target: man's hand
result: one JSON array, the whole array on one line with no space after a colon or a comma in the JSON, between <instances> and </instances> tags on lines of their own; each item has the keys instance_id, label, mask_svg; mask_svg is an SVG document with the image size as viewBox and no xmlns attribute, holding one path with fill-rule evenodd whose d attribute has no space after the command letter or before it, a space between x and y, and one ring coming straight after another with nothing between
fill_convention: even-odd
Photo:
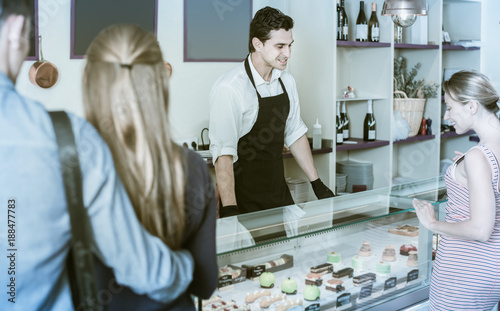
<instances>
[{"instance_id":1,"label":"man's hand","mask_svg":"<svg viewBox=\"0 0 500 311\"><path fill-rule=\"evenodd\" d=\"M238 206L234 205L229 205L221 208L219 212L220 216L220 218L235 216L239 214L239 211Z\"/></svg>"},{"instance_id":2,"label":"man's hand","mask_svg":"<svg viewBox=\"0 0 500 311\"><path fill-rule=\"evenodd\" d=\"M333 192L332 192L319 178L311 182L312 187L315 194L317 198L321 200L322 199L333 197L335 196Z\"/></svg>"}]
</instances>

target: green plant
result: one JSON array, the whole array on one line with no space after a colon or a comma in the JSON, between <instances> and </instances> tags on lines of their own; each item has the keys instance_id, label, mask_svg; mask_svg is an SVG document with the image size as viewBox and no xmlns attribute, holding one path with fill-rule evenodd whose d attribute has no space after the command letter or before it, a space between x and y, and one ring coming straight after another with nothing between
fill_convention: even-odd
<instances>
[{"instance_id":1,"label":"green plant","mask_svg":"<svg viewBox=\"0 0 500 311\"><path fill-rule=\"evenodd\" d=\"M415 65L408 73L407 68L407 63L406 58L402 57L394 58L394 73L395 91L399 90L405 92L409 98L429 98L436 97L439 84L431 82L426 83L424 79L416 80L415 79L421 66L420 62ZM399 98L404 97L400 94L395 94L394 97Z\"/></svg>"}]
</instances>

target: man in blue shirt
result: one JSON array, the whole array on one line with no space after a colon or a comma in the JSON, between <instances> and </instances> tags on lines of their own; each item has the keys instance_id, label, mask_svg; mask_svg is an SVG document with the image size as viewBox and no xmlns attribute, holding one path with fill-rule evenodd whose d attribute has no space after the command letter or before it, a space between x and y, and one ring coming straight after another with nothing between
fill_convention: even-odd
<instances>
[{"instance_id":1,"label":"man in blue shirt","mask_svg":"<svg viewBox=\"0 0 500 311\"><path fill-rule=\"evenodd\" d=\"M14 84L29 49L29 10L24 0L0 0L0 283L3 289L0 293L0 310L73 310L72 301L65 264L71 238L71 231L54 132L49 116L43 106L36 102L22 97L16 92ZM82 174L84 204L86 208L93 238L91 242L94 253L108 266L113 268L117 282L130 287L139 294L145 294L155 300L165 303L171 302L184 292L192 280L193 264L191 255L185 251L171 252L161 240L150 235L139 223L129 200L115 170L110 151L92 126L84 120L69 114L78 149ZM105 303L107 293L100 293L99 302ZM110 284L109 291L121 290L114 284Z\"/></svg>"}]
</instances>

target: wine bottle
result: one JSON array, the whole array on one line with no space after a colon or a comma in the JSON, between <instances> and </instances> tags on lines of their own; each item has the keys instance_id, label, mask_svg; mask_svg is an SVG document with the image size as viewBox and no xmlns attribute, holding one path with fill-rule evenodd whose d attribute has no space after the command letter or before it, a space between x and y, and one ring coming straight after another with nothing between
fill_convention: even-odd
<instances>
[{"instance_id":1,"label":"wine bottle","mask_svg":"<svg viewBox=\"0 0 500 311\"><path fill-rule=\"evenodd\" d=\"M360 9L356 22L356 41L367 41L368 39L368 25L365 13L364 12L364 1L360 1Z\"/></svg>"},{"instance_id":2,"label":"wine bottle","mask_svg":"<svg viewBox=\"0 0 500 311\"><path fill-rule=\"evenodd\" d=\"M343 143L343 124L341 119L340 106L340 101L337 101L336 120L336 144L338 145Z\"/></svg>"},{"instance_id":3,"label":"wine bottle","mask_svg":"<svg viewBox=\"0 0 500 311\"><path fill-rule=\"evenodd\" d=\"M346 108L346 103L344 100L342 104L341 115L341 121L343 125L343 137L344 141L349 139L350 137L350 128L349 119L347 115Z\"/></svg>"},{"instance_id":4,"label":"wine bottle","mask_svg":"<svg viewBox=\"0 0 500 311\"><path fill-rule=\"evenodd\" d=\"M371 42L379 42L380 40L380 25L377 17L376 10L376 3L372 1L372 11L370 19L368 25L368 40Z\"/></svg>"},{"instance_id":5,"label":"wine bottle","mask_svg":"<svg viewBox=\"0 0 500 311\"><path fill-rule=\"evenodd\" d=\"M337 0L337 40L342 40L343 23L343 19L342 10L340 6L340 0Z\"/></svg>"},{"instance_id":6,"label":"wine bottle","mask_svg":"<svg viewBox=\"0 0 500 311\"><path fill-rule=\"evenodd\" d=\"M363 140L368 141L374 141L376 137L376 123L375 118L373 112L372 104L372 100L370 98L367 103L367 113L364 120L363 133Z\"/></svg>"},{"instance_id":7,"label":"wine bottle","mask_svg":"<svg viewBox=\"0 0 500 311\"><path fill-rule=\"evenodd\" d=\"M349 26L348 19L347 15L345 11L345 1L343 0L341 0L341 4L340 6L342 13L342 18L343 22L342 27L342 36L341 40L344 41L348 41L349 39Z\"/></svg>"},{"instance_id":8,"label":"wine bottle","mask_svg":"<svg viewBox=\"0 0 500 311\"><path fill-rule=\"evenodd\" d=\"M403 28L399 26L395 25L394 26L394 43L403 43Z\"/></svg>"}]
</instances>

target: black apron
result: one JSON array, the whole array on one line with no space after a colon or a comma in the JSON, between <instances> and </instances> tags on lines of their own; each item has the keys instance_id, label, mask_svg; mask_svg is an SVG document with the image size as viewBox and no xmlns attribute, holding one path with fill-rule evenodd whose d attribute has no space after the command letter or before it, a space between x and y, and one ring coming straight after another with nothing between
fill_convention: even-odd
<instances>
[{"instance_id":1,"label":"black apron","mask_svg":"<svg viewBox=\"0 0 500 311\"><path fill-rule=\"evenodd\" d=\"M238 161L234 163L235 189L237 205L241 214L294 204L284 176L283 152L285 127L290 108L290 101L286 90L281 78L278 78L284 92L280 95L262 98L257 91L247 58L245 62L245 70L256 91L258 97L259 107L257 119L249 133L239 139L237 149Z\"/></svg>"}]
</instances>

